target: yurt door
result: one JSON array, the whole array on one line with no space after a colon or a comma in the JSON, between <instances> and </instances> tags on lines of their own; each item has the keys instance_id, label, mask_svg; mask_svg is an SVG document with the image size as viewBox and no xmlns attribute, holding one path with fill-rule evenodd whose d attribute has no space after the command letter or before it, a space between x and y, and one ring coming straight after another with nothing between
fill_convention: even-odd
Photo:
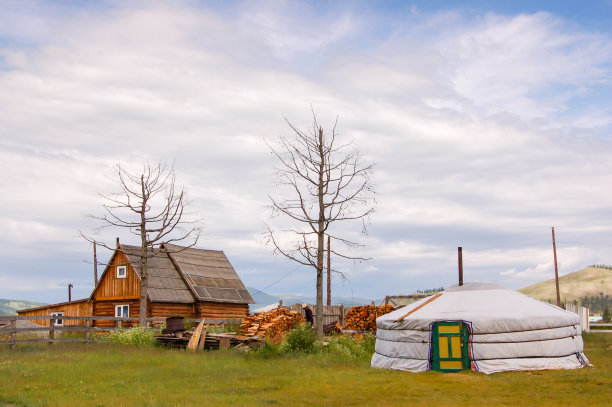
<instances>
[{"instance_id":1,"label":"yurt door","mask_svg":"<svg viewBox=\"0 0 612 407\"><path fill-rule=\"evenodd\" d=\"M432 339L432 370L447 372L459 371L470 368L469 360L468 349L469 332L465 324L456 320L451 322L439 322L434 325Z\"/></svg>"}]
</instances>

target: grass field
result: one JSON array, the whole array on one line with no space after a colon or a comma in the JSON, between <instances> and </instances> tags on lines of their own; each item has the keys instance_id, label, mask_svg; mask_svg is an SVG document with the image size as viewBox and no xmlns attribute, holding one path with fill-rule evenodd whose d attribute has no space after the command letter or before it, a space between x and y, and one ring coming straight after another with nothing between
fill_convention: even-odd
<instances>
[{"instance_id":1,"label":"grass field","mask_svg":"<svg viewBox=\"0 0 612 407\"><path fill-rule=\"evenodd\" d=\"M73 344L29 346L23 344L15 349L0 347L0 405L9 406L307 406L403 406L416 405L439 406L514 406L518 405L571 406L612 405L612 334L585 334L585 352L595 368L563 371L513 372L489 375L473 372L443 374L437 372L415 373L370 369L368 358L347 360L341 357L322 354L267 359L230 351L188 353L181 351L147 347L140 348L106 344Z\"/></svg>"}]
</instances>

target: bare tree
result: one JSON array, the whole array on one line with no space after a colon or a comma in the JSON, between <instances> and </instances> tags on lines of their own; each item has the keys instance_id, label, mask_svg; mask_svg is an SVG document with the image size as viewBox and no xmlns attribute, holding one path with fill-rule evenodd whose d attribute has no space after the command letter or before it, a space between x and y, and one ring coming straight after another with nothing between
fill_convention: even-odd
<instances>
[{"instance_id":1,"label":"bare tree","mask_svg":"<svg viewBox=\"0 0 612 407\"><path fill-rule=\"evenodd\" d=\"M99 194L103 200L104 215L100 216L89 215L101 223L97 230L112 227L125 228L140 238L139 264L140 273L139 326L146 326L148 279L147 260L159 253L162 243L181 242L192 248L197 242L201 232L200 221L186 212L189 202L183 187L177 187L174 166L161 162L154 164L147 162L140 173L130 173L118 164L116 168L116 181L119 187L119 192L108 194ZM88 241L95 241L81 233ZM97 242L107 248L112 249L110 246Z\"/></svg>"},{"instance_id":2,"label":"bare tree","mask_svg":"<svg viewBox=\"0 0 612 407\"><path fill-rule=\"evenodd\" d=\"M373 164L365 161L360 152L352 142L342 144L338 142L336 130L337 119L330 134L323 131L313 111L313 127L307 131L302 131L285 119L294 134L292 138L281 137L278 145L269 147L280 163L276 170L278 185L288 195L281 198L269 197L271 201L272 216L282 215L292 226L288 228L275 229L268 225L267 230L268 241L274 246L276 253L303 265L316 269L316 310L315 327L320 338L323 334L322 317L323 291L324 239L326 233L332 240L342 243L340 247L351 249L360 246L357 242L336 235L330 228L332 224L340 222L360 221L364 232L366 231L366 220L373 211L375 202L371 177L373 170ZM346 259L366 260L335 249L330 252L336 256Z\"/></svg>"}]
</instances>

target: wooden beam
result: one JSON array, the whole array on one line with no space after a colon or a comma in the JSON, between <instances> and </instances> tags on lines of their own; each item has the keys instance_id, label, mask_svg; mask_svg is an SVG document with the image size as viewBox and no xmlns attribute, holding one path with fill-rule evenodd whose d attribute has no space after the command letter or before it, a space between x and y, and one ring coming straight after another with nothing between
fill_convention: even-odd
<instances>
[{"instance_id":1,"label":"wooden beam","mask_svg":"<svg viewBox=\"0 0 612 407\"><path fill-rule=\"evenodd\" d=\"M415 308L410 311L406 314L394 321L394 322L398 322L401 321L408 316L427 305L435 300L441 296L442 296L442 293L439 293L430 298L422 304Z\"/></svg>"},{"instance_id":2,"label":"wooden beam","mask_svg":"<svg viewBox=\"0 0 612 407\"><path fill-rule=\"evenodd\" d=\"M205 320L202 320L198 325L195 332L192 336L188 343L187 348L189 350L194 351L197 349L202 331L203 328L205 324Z\"/></svg>"}]
</instances>

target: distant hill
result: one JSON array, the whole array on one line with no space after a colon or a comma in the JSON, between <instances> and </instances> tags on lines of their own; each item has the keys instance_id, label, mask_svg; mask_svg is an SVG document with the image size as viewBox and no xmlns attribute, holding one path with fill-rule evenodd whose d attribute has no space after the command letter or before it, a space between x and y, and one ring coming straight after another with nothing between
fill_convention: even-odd
<instances>
[{"instance_id":1,"label":"distant hill","mask_svg":"<svg viewBox=\"0 0 612 407\"><path fill-rule=\"evenodd\" d=\"M559 278L560 293L561 301L572 302L576 300L579 304L584 297L595 297L599 298L602 291L604 298L607 294L612 298L612 270L608 268L595 266L591 266L579 271L568 274ZM519 290L521 293L543 301L554 303L556 302L556 295L555 280L553 279L532 285Z\"/></svg>"},{"instance_id":2,"label":"distant hill","mask_svg":"<svg viewBox=\"0 0 612 407\"><path fill-rule=\"evenodd\" d=\"M257 304L250 304L251 310L260 308L266 305L277 303L282 299L284 305L289 306L295 304L303 303L314 304L317 300L313 297L308 297L292 295L284 295L280 294L276 295L271 295L260 291L251 287L247 287L247 289ZM364 298L350 298L342 297L334 298L332 297L334 306L340 304L347 306L370 304L372 300Z\"/></svg>"},{"instance_id":3,"label":"distant hill","mask_svg":"<svg viewBox=\"0 0 612 407\"><path fill-rule=\"evenodd\" d=\"M0 299L0 315L15 315L17 314L16 310L31 308L43 305L45 305L44 303L32 302L28 301L14 300Z\"/></svg>"}]
</instances>

